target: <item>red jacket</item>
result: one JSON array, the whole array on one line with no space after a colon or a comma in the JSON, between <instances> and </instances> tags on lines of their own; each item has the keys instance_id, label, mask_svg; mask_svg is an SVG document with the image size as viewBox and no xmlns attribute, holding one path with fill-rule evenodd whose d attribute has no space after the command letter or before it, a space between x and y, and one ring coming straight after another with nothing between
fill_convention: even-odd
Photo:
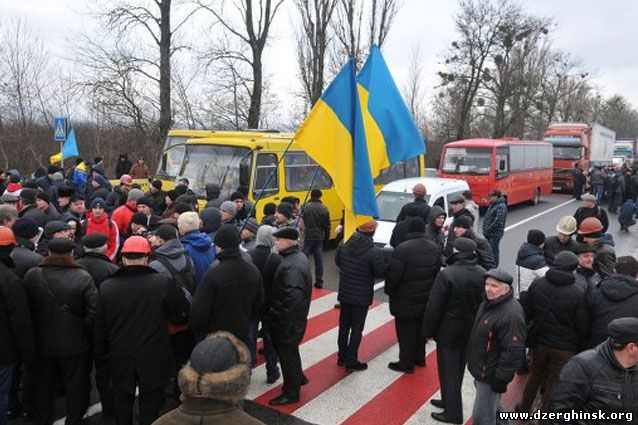
<instances>
[{"instance_id":1,"label":"red jacket","mask_svg":"<svg viewBox=\"0 0 638 425\"><path fill-rule=\"evenodd\" d=\"M108 258L109 257L114 263L119 246L119 233L117 225L104 213L100 217L92 216L86 220L84 225L85 231L85 236L94 233L102 233L108 237L107 244L107 248L105 254Z\"/></svg>"},{"instance_id":2,"label":"red jacket","mask_svg":"<svg viewBox=\"0 0 638 425\"><path fill-rule=\"evenodd\" d=\"M112 214L111 218L116 224L120 235L123 235L124 237L128 236L128 228L133 215L136 211L136 201L128 200L125 204L115 209Z\"/></svg>"}]
</instances>

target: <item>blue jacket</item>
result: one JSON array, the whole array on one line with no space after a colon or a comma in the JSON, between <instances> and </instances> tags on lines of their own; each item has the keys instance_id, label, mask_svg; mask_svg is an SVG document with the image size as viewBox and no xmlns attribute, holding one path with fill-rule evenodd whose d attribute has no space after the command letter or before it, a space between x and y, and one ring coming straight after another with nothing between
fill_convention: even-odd
<instances>
[{"instance_id":1,"label":"blue jacket","mask_svg":"<svg viewBox=\"0 0 638 425\"><path fill-rule=\"evenodd\" d=\"M489 239L493 237L499 237L503 235L505 227L507 214L507 206L504 198L502 197L493 204L490 205L483 219L483 234L486 239Z\"/></svg>"},{"instance_id":2,"label":"blue jacket","mask_svg":"<svg viewBox=\"0 0 638 425\"><path fill-rule=\"evenodd\" d=\"M181 241L187 254L191 259L193 263L195 271L193 282L196 288L215 259L215 250L211 238L205 233L195 230L181 237Z\"/></svg>"},{"instance_id":3,"label":"blue jacket","mask_svg":"<svg viewBox=\"0 0 638 425\"><path fill-rule=\"evenodd\" d=\"M627 200L620 209L618 216L618 220L620 224L631 224L635 217L638 213L638 206L631 200Z\"/></svg>"}]
</instances>

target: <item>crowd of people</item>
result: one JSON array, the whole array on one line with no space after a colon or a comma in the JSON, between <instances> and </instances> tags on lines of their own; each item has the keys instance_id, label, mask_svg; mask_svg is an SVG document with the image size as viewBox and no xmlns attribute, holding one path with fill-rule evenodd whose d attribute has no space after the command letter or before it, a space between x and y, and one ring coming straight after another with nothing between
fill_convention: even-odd
<instances>
[{"instance_id":1,"label":"crowd of people","mask_svg":"<svg viewBox=\"0 0 638 425\"><path fill-rule=\"evenodd\" d=\"M220 187L213 183L206 185L207 201L202 209L186 178L167 191L157 179L145 194L128 173L121 173L118 184L111 188L98 157L91 166L79 160L71 173L64 173L53 165L32 180L13 169L0 175L0 424L20 414L38 424L52 424L55 396L65 394L66 424L79 424L88 406L93 378L105 418L114 417L116 424L132 424L137 393L139 424L230 423L260 424L239 408L252 378L250 370L256 363L258 337L263 339L267 384L283 379L282 393L269 401L275 406L297 403L307 382L299 350L305 331L313 287L323 287L323 248L331 233L331 220L320 190L312 190L306 203L292 197L262 206L263 218L259 223L245 187L240 187L226 199L220 199ZM350 373L365 372L367 364L359 360L359 348L376 281L383 278L399 346L399 358L387 365L394 372L413 373L416 367L427 367L426 342L434 339L442 398L430 402L442 411L431 414L438 422L463 423L461 384L467 367L477 388L472 413L475 425L500 423L501 397L517 372L529 374L518 412L531 412L540 393L542 408L565 413L573 410L638 413L638 260L629 256L616 257L608 217L594 195L586 194L574 215L560 218L553 236L532 229L517 256L518 277L498 268L500 241L504 233L508 206L502 194L494 190L479 233L479 213L469 190L451 201L451 225L444 227L448 212L426 203L427 188L419 183L413 189L415 200L402 207L391 239L392 251L373 242L377 221L365 222L337 248L339 319L337 364ZM117 172L145 167L142 161L130 166L121 155ZM179 407L159 417L167 394Z\"/></svg>"}]
</instances>

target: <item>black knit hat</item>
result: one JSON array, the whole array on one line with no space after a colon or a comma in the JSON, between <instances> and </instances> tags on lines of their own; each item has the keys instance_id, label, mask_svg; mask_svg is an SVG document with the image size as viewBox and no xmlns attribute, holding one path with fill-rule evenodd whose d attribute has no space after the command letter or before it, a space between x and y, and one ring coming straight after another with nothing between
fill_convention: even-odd
<instances>
[{"instance_id":1,"label":"black knit hat","mask_svg":"<svg viewBox=\"0 0 638 425\"><path fill-rule=\"evenodd\" d=\"M234 191L236 192L231 193L229 200L234 201L239 199L244 200L245 198L244 194L243 193L239 191Z\"/></svg>"},{"instance_id":2,"label":"black knit hat","mask_svg":"<svg viewBox=\"0 0 638 425\"><path fill-rule=\"evenodd\" d=\"M158 190L161 190L163 185L161 180L154 180L151 184L151 186Z\"/></svg>"},{"instance_id":3,"label":"black knit hat","mask_svg":"<svg viewBox=\"0 0 638 425\"><path fill-rule=\"evenodd\" d=\"M98 248L102 247L106 245L108 241L108 237L102 233L97 232L86 235L82 239L82 243L84 247L92 249Z\"/></svg>"},{"instance_id":4,"label":"black knit hat","mask_svg":"<svg viewBox=\"0 0 638 425\"><path fill-rule=\"evenodd\" d=\"M425 223L421 217L413 217L409 219L408 224L408 232L411 233L421 233L425 232Z\"/></svg>"},{"instance_id":5,"label":"black knit hat","mask_svg":"<svg viewBox=\"0 0 638 425\"><path fill-rule=\"evenodd\" d=\"M229 249L238 247L240 243L240 239L238 231L236 227L232 224L223 224L220 228L215 235L215 245L223 249Z\"/></svg>"},{"instance_id":6,"label":"black knit hat","mask_svg":"<svg viewBox=\"0 0 638 425\"><path fill-rule=\"evenodd\" d=\"M292 219L293 205L287 202L282 202L276 207L276 212L281 214L288 219Z\"/></svg>"},{"instance_id":7,"label":"black knit hat","mask_svg":"<svg viewBox=\"0 0 638 425\"><path fill-rule=\"evenodd\" d=\"M539 247L544 243L546 239L545 235L542 231L535 229L530 229L527 235L527 242L538 247Z\"/></svg>"},{"instance_id":8,"label":"black knit hat","mask_svg":"<svg viewBox=\"0 0 638 425\"><path fill-rule=\"evenodd\" d=\"M38 226L35 220L31 217L23 217L16 220L12 227L15 236L20 237L27 239L31 239L37 235L39 231Z\"/></svg>"},{"instance_id":9,"label":"black knit hat","mask_svg":"<svg viewBox=\"0 0 638 425\"><path fill-rule=\"evenodd\" d=\"M168 224L161 224L157 230L156 229L155 235L165 241L169 241L170 240L175 239L178 237L177 230L175 227Z\"/></svg>"},{"instance_id":10,"label":"black knit hat","mask_svg":"<svg viewBox=\"0 0 638 425\"><path fill-rule=\"evenodd\" d=\"M145 226L148 224L148 220L146 215L140 212L137 212L132 215L130 222L132 224L136 224Z\"/></svg>"},{"instance_id":11,"label":"black knit hat","mask_svg":"<svg viewBox=\"0 0 638 425\"><path fill-rule=\"evenodd\" d=\"M466 229L470 229L472 226L472 222L470 218L466 215L461 215L463 216L457 217L455 218L452 223L452 228L457 227L465 228Z\"/></svg>"},{"instance_id":12,"label":"black knit hat","mask_svg":"<svg viewBox=\"0 0 638 425\"><path fill-rule=\"evenodd\" d=\"M31 204L35 203L36 197L36 190L32 189L22 189L19 196L23 199L25 204Z\"/></svg>"},{"instance_id":13,"label":"black knit hat","mask_svg":"<svg viewBox=\"0 0 638 425\"><path fill-rule=\"evenodd\" d=\"M153 200L151 197L147 196L144 196L137 200L137 205L145 205L151 207L153 202Z\"/></svg>"},{"instance_id":14,"label":"black knit hat","mask_svg":"<svg viewBox=\"0 0 638 425\"><path fill-rule=\"evenodd\" d=\"M185 212L190 212L192 211L192 207L187 203L183 202L176 204L175 208L175 212L179 214L181 214Z\"/></svg>"},{"instance_id":15,"label":"black knit hat","mask_svg":"<svg viewBox=\"0 0 638 425\"><path fill-rule=\"evenodd\" d=\"M455 239L453 245L454 249L460 252L468 252L472 253L476 251L477 246L476 242L468 238L461 237Z\"/></svg>"},{"instance_id":16,"label":"black knit hat","mask_svg":"<svg viewBox=\"0 0 638 425\"><path fill-rule=\"evenodd\" d=\"M46 192L40 191L36 193L36 198L41 200L47 203L51 202L50 201L49 195Z\"/></svg>"},{"instance_id":17,"label":"black knit hat","mask_svg":"<svg viewBox=\"0 0 638 425\"><path fill-rule=\"evenodd\" d=\"M249 217L246 221L243 228L251 232L256 235L259 226L258 223L254 217Z\"/></svg>"},{"instance_id":18,"label":"black knit hat","mask_svg":"<svg viewBox=\"0 0 638 425\"><path fill-rule=\"evenodd\" d=\"M574 271L578 266L578 257L573 252L569 251L560 251L554 258L553 268L555 267L569 271Z\"/></svg>"}]
</instances>

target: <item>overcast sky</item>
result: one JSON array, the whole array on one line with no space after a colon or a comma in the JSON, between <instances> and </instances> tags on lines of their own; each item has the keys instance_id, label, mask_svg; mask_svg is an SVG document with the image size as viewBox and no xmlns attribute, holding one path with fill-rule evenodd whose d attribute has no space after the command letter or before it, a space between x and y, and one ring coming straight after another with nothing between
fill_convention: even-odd
<instances>
[{"instance_id":1,"label":"overcast sky","mask_svg":"<svg viewBox=\"0 0 638 425\"><path fill-rule=\"evenodd\" d=\"M587 70L592 74L596 83L606 96L619 93L627 97L629 101L638 107L638 44L636 40L636 18L638 14L638 0L528 0L523 3L526 10L535 14L554 18L558 26L553 35L555 47L566 51L582 61ZM459 4L453 0L403 0L403 5L398 14L383 50L386 59L399 85L406 76L409 54L415 45L420 45L424 67L424 86L430 95L433 87L437 82L436 73L441 68L438 64L440 55L455 37L453 19ZM57 0L0 0L0 14L17 12L27 17L44 37L46 47L54 54L63 55L68 39L86 20L82 15L81 1ZM297 86L296 62L292 26L293 9L291 0L287 0L287 4L276 20L271 44L266 53L267 72L273 76L273 90L282 99L289 98Z\"/></svg>"}]
</instances>

